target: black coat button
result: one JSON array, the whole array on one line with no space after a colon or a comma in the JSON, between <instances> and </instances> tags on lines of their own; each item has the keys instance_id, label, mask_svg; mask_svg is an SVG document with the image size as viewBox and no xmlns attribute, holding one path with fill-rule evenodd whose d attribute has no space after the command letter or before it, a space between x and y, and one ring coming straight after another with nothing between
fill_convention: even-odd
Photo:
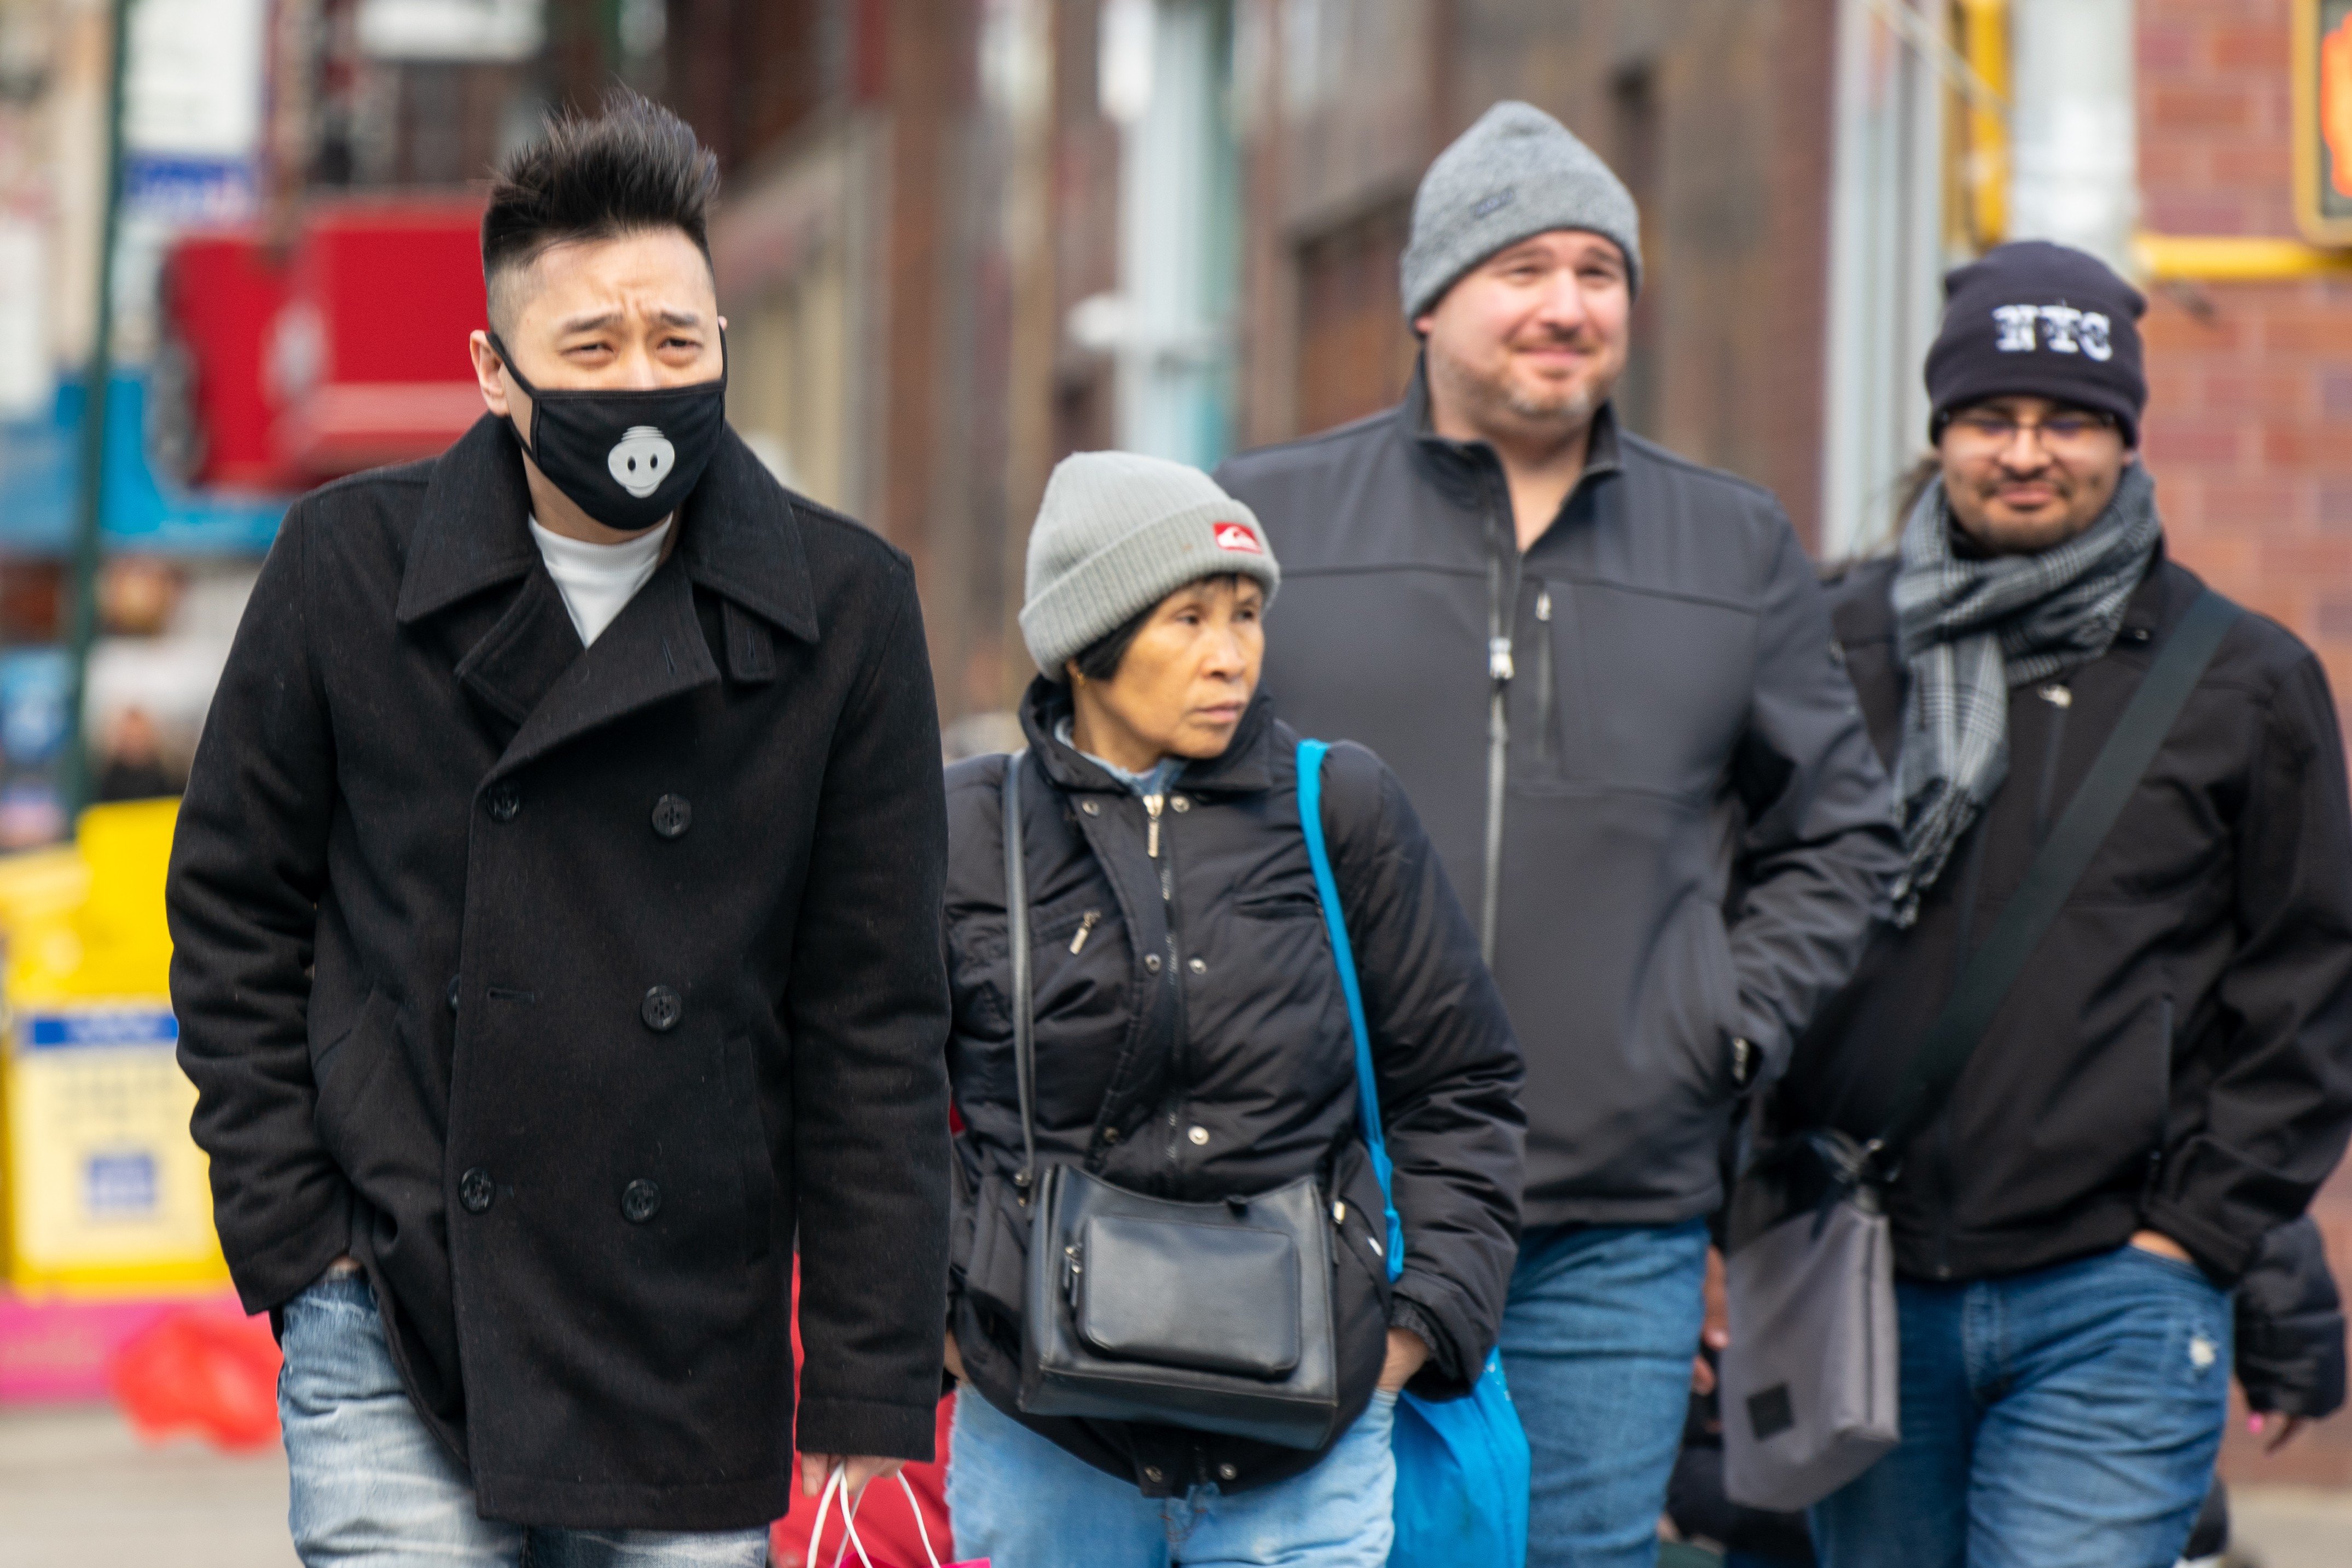
<instances>
[{"instance_id":1,"label":"black coat button","mask_svg":"<svg viewBox=\"0 0 2352 1568\"><path fill-rule=\"evenodd\" d=\"M653 1218L659 1211L663 1200L657 1184L649 1180L639 1179L631 1182L625 1189L621 1200L622 1214L625 1219L634 1224L643 1224Z\"/></svg>"},{"instance_id":2,"label":"black coat button","mask_svg":"<svg viewBox=\"0 0 2352 1568\"><path fill-rule=\"evenodd\" d=\"M690 804L685 797L672 794L665 794L656 801L652 813L652 827L663 838L675 839L686 833L691 825L692 810Z\"/></svg>"},{"instance_id":3,"label":"black coat button","mask_svg":"<svg viewBox=\"0 0 2352 1568\"><path fill-rule=\"evenodd\" d=\"M454 974L450 977L446 989L446 1001L449 1008L454 1014L459 1010L461 995L461 975Z\"/></svg>"},{"instance_id":4,"label":"black coat button","mask_svg":"<svg viewBox=\"0 0 2352 1568\"><path fill-rule=\"evenodd\" d=\"M519 814L522 804L520 789L510 781L501 781L490 789L486 798L487 809L495 820L502 823L510 821Z\"/></svg>"},{"instance_id":5,"label":"black coat button","mask_svg":"<svg viewBox=\"0 0 2352 1568\"><path fill-rule=\"evenodd\" d=\"M674 989L666 985L656 985L647 990L641 1004L640 1014L643 1023L653 1031L665 1033L674 1029L682 1019L683 1003L680 994Z\"/></svg>"},{"instance_id":6,"label":"black coat button","mask_svg":"<svg viewBox=\"0 0 2352 1568\"><path fill-rule=\"evenodd\" d=\"M478 1215L492 1207L496 1188L488 1173L480 1166L467 1169L461 1176L459 1189L460 1201L468 1213Z\"/></svg>"}]
</instances>

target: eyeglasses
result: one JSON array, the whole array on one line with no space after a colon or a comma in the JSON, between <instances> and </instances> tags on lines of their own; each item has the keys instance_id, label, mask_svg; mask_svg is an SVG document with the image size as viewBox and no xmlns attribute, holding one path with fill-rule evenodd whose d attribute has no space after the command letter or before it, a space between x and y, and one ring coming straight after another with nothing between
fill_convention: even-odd
<instances>
[{"instance_id":1,"label":"eyeglasses","mask_svg":"<svg viewBox=\"0 0 2352 1568\"><path fill-rule=\"evenodd\" d=\"M2010 447L2021 432L2032 433L2047 451L2080 449L2100 432L2114 429L2116 422L2109 416L2086 412L2059 412L2039 421L2024 420L1987 408L1959 413L1948 423L1947 431L1958 435L1969 446L1986 449Z\"/></svg>"}]
</instances>

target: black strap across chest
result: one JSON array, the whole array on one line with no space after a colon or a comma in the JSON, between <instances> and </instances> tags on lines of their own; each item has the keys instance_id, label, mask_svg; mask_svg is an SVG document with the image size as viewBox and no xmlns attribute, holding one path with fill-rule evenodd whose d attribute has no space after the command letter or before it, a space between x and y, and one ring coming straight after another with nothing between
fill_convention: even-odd
<instances>
[{"instance_id":1,"label":"black strap across chest","mask_svg":"<svg viewBox=\"0 0 2352 1568\"><path fill-rule=\"evenodd\" d=\"M2159 750L2228 631L2243 612L2209 588L2196 599L2161 647L2082 784L2031 863L2016 893L2007 901L1981 945L1967 956L1950 997L1921 1037L1890 1119L1871 1147L1882 1159L1898 1151L1933 1119L1996 1016L2027 963L2085 872Z\"/></svg>"}]
</instances>

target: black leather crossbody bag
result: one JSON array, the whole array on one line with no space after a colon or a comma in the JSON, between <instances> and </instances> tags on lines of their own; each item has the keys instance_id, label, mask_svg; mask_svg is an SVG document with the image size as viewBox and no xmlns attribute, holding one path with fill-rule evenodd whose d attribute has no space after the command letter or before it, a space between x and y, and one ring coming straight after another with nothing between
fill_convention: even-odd
<instances>
[{"instance_id":1,"label":"black leather crossbody bag","mask_svg":"<svg viewBox=\"0 0 2352 1568\"><path fill-rule=\"evenodd\" d=\"M1180 1202L1126 1191L1073 1163L1038 1166L1034 1131L1034 1010L1019 787L1024 755L1009 759L1003 791L1005 879L1017 1087L1024 1138L1024 1167L1014 1180L1030 1223L1022 1307L1021 1409L1028 1415L1163 1424L1314 1451L1333 1436L1340 1405L1331 1296L1333 1261L1326 1199L1312 1174L1266 1193L1203 1203Z\"/></svg>"}]
</instances>

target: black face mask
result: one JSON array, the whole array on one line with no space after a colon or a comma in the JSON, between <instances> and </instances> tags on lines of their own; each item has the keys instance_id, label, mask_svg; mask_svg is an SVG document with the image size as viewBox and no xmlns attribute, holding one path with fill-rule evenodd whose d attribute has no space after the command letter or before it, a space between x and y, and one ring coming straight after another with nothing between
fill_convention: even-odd
<instances>
[{"instance_id":1,"label":"black face mask","mask_svg":"<svg viewBox=\"0 0 2352 1568\"><path fill-rule=\"evenodd\" d=\"M652 527L675 510L698 481L717 447L725 422L724 344L720 376L713 381L655 389L539 389L525 379L498 334L488 339L515 382L531 399L530 430L518 433L526 450L544 475L594 521L626 532Z\"/></svg>"}]
</instances>

